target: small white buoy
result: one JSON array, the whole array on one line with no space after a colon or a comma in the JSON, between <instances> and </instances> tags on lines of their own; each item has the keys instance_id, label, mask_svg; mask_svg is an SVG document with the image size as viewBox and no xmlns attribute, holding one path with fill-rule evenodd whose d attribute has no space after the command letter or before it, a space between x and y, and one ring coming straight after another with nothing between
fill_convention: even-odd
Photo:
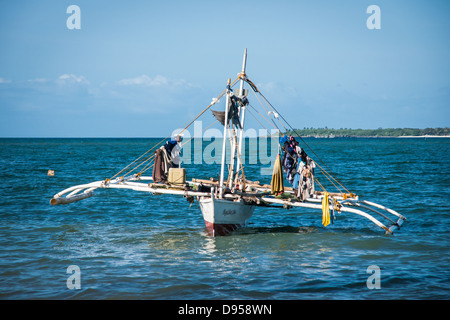
<instances>
[{"instance_id":1,"label":"small white buoy","mask_svg":"<svg viewBox=\"0 0 450 320\"><path fill-rule=\"evenodd\" d=\"M48 171L47 175L50 176L54 176L55 174L54 170L48 170Z\"/></svg>"}]
</instances>

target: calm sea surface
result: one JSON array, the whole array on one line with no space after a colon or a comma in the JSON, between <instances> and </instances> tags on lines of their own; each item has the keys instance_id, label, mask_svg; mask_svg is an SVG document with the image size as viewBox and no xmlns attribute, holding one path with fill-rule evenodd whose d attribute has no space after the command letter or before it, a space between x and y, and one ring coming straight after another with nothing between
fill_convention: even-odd
<instances>
[{"instance_id":1,"label":"calm sea surface","mask_svg":"<svg viewBox=\"0 0 450 320\"><path fill-rule=\"evenodd\" d=\"M109 178L161 139L0 139L0 299L332 299L450 299L450 165L450 139L418 139L311 139L306 141L350 190L362 198L388 206L407 217L406 224L391 237L368 220L350 213L338 215L333 225L322 227L321 212L302 209L257 208L247 227L229 236L213 238L206 236L202 216L196 202L191 207L185 199L174 196L160 196L124 190L97 190L94 197L68 205L50 206L49 201L54 194L70 186ZM188 179L216 177L218 165L187 165ZM77 265L81 272L81 289L67 289L67 267ZM380 267L380 290L367 288L368 266ZM246 172L247 179L270 183L270 176L259 176L259 166L247 165ZM55 170L55 177L46 176L49 169Z\"/></svg>"}]
</instances>

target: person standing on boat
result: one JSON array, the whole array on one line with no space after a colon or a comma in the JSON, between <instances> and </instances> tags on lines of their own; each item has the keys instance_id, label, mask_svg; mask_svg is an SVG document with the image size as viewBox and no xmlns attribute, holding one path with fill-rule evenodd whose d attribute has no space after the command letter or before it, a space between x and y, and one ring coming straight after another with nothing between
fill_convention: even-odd
<instances>
[{"instance_id":1,"label":"person standing on boat","mask_svg":"<svg viewBox=\"0 0 450 320\"><path fill-rule=\"evenodd\" d=\"M176 135L174 139L168 140L163 147L164 147L165 154L167 158L167 166L170 167L176 168L180 168L181 162L180 156L182 148L181 146L181 142L182 138L181 135Z\"/></svg>"},{"instance_id":2,"label":"person standing on boat","mask_svg":"<svg viewBox=\"0 0 450 320\"><path fill-rule=\"evenodd\" d=\"M306 153L303 149L301 149L298 163L297 170L294 180L293 187L298 198L303 201L314 195L315 191L314 182L314 170L316 166L314 162Z\"/></svg>"},{"instance_id":3,"label":"person standing on boat","mask_svg":"<svg viewBox=\"0 0 450 320\"><path fill-rule=\"evenodd\" d=\"M181 135L176 135L174 139L168 140L165 144L155 151L155 156L152 175L153 181L157 183L166 183L168 176L169 168L181 168L181 161L180 156L182 148L181 145Z\"/></svg>"},{"instance_id":4,"label":"person standing on boat","mask_svg":"<svg viewBox=\"0 0 450 320\"><path fill-rule=\"evenodd\" d=\"M173 140L169 142L173 145L170 151L171 167L178 168L182 167L181 166L181 162L180 155L182 150L181 143L182 139L181 135L176 135L174 140Z\"/></svg>"},{"instance_id":5,"label":"person standing on boat","mask_svg":"<svg viewBox=\"0 0 450 320\"><path fill-rule=\"evenodd\" d=\"M300 156L301 149L298 145L298 143L292 135L291 136L282 138L279 142L284 142L283 149L285 151L282 162L283 168L286 174L286 177L289 183L293 184L296 172L297 164L298 160Z\"/></svg>"}]
</instances>

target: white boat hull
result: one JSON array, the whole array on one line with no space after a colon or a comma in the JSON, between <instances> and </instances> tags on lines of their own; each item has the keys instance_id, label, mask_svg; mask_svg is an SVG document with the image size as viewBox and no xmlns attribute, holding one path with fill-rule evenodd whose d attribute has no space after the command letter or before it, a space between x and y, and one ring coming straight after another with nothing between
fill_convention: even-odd
<instances>
[{"instance_id":1,"label":"white boat hull","mask_svg":"<svg viewBox=\"0 0 450 320\"><path fill-rule=\"evenodd\" d=\"M245 204L243 200L237 201L217 199L214 197L201 197L198 199L205 223L208 234L212 236L219 236L226 235L233 231L246 225L247 222L253 214L255 207L256 206Z\"/></svg>"}]
</instances>

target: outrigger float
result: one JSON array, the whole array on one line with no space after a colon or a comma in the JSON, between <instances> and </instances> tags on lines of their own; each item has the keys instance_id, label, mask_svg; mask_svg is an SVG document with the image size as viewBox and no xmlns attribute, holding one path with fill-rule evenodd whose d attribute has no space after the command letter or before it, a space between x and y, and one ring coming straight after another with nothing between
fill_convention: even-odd
<instances>
[{"instance_id":1,"label":"outrigger float","mask_svg":"<svg viewBox=\"0 0 450 320\"><path fill-rule=\"evenodd\" d=\"M154 194L184 196L191 204L197 199L205 222L207 233L212 236L226 235L237 229L245 226L257 207L289 208L298 207L322 211L322 222L325 227L334 219L336 213L348 212L361 216L369 220L389 234L393 234L396 229L401 227L406 218L397 212L382 205L361 199L355 194L351 192L331 173L324 169L325 164L305 142L299 137L303 142L317 157L319 162L313 160L298 146L296 152L287 152L288 142L278 148L284 150L285 156L292 158L293 168L290 172L297 176L292 187L284 187L282 169L287 170L284 160L282 164L278 153L271 184L262 184L258 181L247 180L244 173L245 164L241 161L243 132L246 111L250 105L247 98L249 90L244 89L244 84L248 85L264 108L268 116L272 116L271 122L279 121L285 129L285 124L295 131L284 118L264 96L246 74L247 49L245 50L241 72L233 82L228 79L227 87L217 98L192 121L184 129L181 133L225 95L225 112L213 111L214 116L224 125L221 165L221 170L218 178L185 180L185 169L170 168L170 153L165 151L164 146L156 145L136 159L112 177L108 179L70 187L54 195L50 201L50 205L67 204L91 197L96 189L127 189ZM338 192L328 192L318 178L319 174L313 171L316 166L320 169L320 173L335 186ZM231 161L228 167L228 179L225 181L226 155L226 143L230 144ZM157 152L150 153L158 146L163 154L163 161L156 161ZM155 169L160 166L162 162L162 180L157 173L155 178ZM152 176L143 175L148 169L153 169ZM314 184L318 184L323 191L315 191ZM232 87L238 83L241 85L234 93ZM371 212L383 218L383 222L374 217ZM306 176L301 170L309 167ZM173 175L181 172L181 176Z\"/></svg>"}]
</instances>

